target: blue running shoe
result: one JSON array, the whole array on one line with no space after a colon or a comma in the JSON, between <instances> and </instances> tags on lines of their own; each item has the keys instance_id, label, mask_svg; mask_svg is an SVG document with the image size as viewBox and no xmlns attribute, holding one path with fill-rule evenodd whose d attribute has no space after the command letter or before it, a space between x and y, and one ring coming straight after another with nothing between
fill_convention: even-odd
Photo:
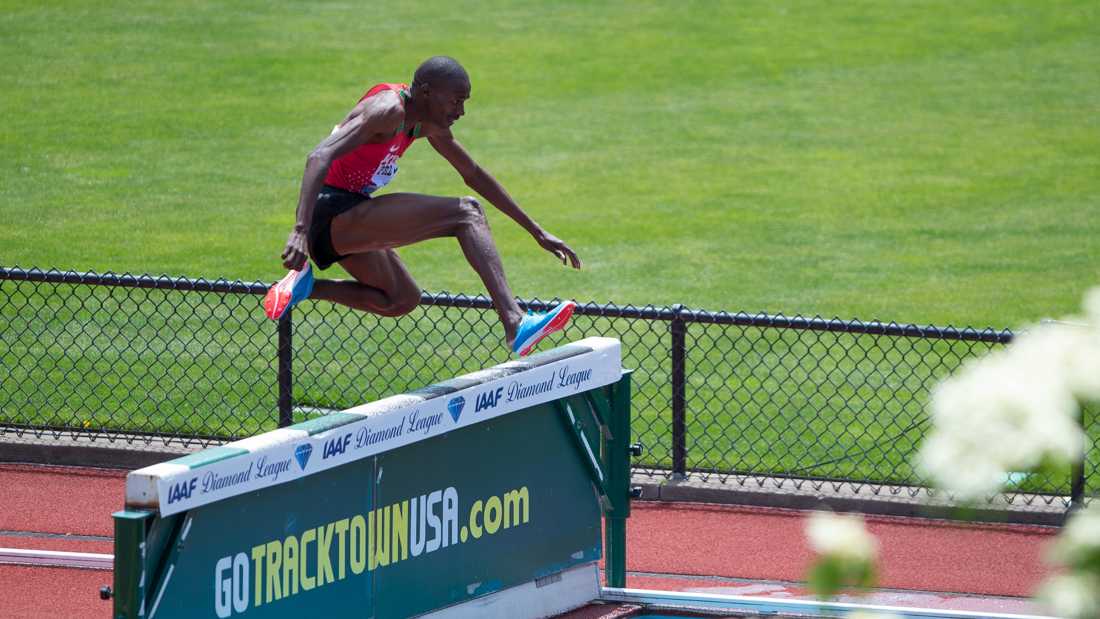
<instances>
[{"instance_id":1,"label":"blue running shoe","mask_svg":"<svg viewBox=\"0 0 1100 619\"><path fill-rule=\"evenodd\" d=\"M270 288L263 302L265 313L271 320L277 320L283 316L285 312L304 299L308 298L312 291L314 279L311 267L308 261L301 271L292 270L281 280Z\"/></svg>"},{"instance_id":2,"label":"blue running shoe","mask_svg":"<svg viewBox=\"0 0 1100 619\"><path fill-rule=\"evenodd\" d=\"M518 327L516 337L512 346L512 351L522 356L529 354L538 342L548 335L563 328L571 317L576 305L574 301L565 301L548 312L539 314L531 313L525 316Z\"/></svg>"}]
</instances>

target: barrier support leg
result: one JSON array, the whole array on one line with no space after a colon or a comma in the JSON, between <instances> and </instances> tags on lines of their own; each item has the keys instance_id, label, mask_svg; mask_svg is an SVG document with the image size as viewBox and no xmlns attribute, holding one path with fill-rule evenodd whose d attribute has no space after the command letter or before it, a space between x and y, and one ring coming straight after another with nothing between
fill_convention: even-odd
<instances>
[{"instance_id":1,"label":"barrier support leg","mask_svg":"<svg viewBox=\"0 0 1100 619\"><path fill-rule=\"evenodd\" d=\"M135 617L144 616L145 582L142 571L146 561L146 535L156 515L150 511L127 510L114 513L115 545L113 592L115 617Z\"/></svg>"},{"instance_id":2,"label":"barrier support leg","mask_svg":"<svg viewBox=\"0 0 1100 619\"><path fill-rule=\"evenodd\" d=\"M607 387L611 402L610 419L606 420L611 434L605 442L604 454L608 476L608 494L612 508L605 514L606 584L610 587L625 587L626 563L626 520L630 514L630 422L631 372L625 370L619 382Z\"/></svg>"}]
</instances>

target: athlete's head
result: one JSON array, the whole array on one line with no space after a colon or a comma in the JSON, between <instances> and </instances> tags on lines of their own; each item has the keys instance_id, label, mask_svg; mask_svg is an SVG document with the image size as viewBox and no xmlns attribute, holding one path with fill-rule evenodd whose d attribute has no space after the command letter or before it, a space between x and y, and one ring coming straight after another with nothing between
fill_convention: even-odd
<instances>
[{"instance_id":1,"label":"athlete's head","mask_svg":"<svg viewBox=\"0 0 1100 619\"><path fill-rule=\"evenodd\" d=\"M424 101L429 121L444 127L448 127L464 114L464 102L469 98L471 88L468 74L458 61L448 56L435 56L423 62L415 72L411 88L414 97Z\"/></svg>"}]
</instances>

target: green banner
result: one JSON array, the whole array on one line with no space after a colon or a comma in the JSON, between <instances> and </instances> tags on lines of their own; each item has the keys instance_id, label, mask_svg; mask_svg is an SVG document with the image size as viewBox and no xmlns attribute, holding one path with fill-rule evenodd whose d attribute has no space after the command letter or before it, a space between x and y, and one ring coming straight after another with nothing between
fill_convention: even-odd
<instances>
[{"instance_id":1,"label":"green banner","mask_svg":"<svg viewBox=\"0 0 1100 619\"><path fill-rule=\"evenodd\" d=\"M177 541L155 573L158 583L146 604L150 619L213 617L311 617L318 616L409 617L531 581L601 557L601 510L587 464L577 456L576 437L553 404L544 404L274 487L192 509L178 522ZM600 435L593 415L581 416L582 431L597 446ZM574 410L590 410L582 394L569 399ZM344 439L336 434L329 449L338 449Z\"/></svg>"}]
</instances>

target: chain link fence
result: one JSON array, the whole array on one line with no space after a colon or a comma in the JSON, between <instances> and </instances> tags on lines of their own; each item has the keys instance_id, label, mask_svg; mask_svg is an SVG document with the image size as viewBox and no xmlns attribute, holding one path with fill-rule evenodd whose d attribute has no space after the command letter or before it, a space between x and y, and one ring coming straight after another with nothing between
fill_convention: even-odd
<instances>
[{"instance_id":1,"label":"chain link fence","mask_svg":"<svg viewBox=\"0 0 1100 619\"><path fill-rule=\"evenodd\" d=\"M404 318L384 318L325 303L304 303L277 324L265 318L259 305L268 283L0 268L0 433L52 437L79 435L105 444L205 446L244 437L491 366L508 360L496 314L487 298L424 293L420 307ZM633 369L633 439L646 445L645 454L634 461L634 473L659 479L693 478L726 485L776 483L781 486L903 492L914 498L928 492L911 463L929 424L925 411L930 388L968 359L1010 342L1011 332L692 310L682 307L632 306L580 304L568 328L541 345L544 349L589 336L615 337L623 342L624 366ZM1095 409L1085 411L1084 425L1092 442L1084 465L1024 478L1006 497L1009 502L1066 506L1095 490L1096 441L1100 435ZM520 305L541 312L557 303L535 299Z\"/></svg>"}]
</instances>

